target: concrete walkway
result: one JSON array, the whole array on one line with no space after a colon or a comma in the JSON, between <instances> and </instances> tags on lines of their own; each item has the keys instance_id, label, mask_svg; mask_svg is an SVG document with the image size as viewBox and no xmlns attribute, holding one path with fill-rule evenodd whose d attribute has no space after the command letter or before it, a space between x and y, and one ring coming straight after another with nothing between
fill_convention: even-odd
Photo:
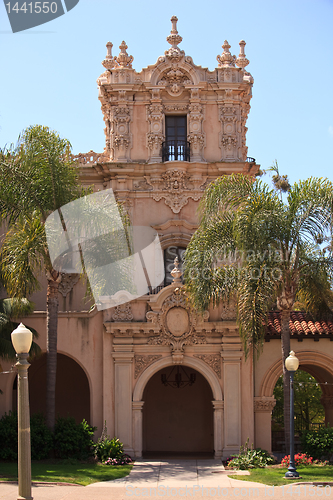
<instances>
[{"instance_id":1,"label":"concrete walkway","mask_svg":"<svg viewBox=\"0 0 333 500\"><path fill-rule=\"evenodd\" d=\"M329 495L321 489L308 485L303 486L297 492L297 485L281 487L270 487L257 483L227 478L231 471L225 471L220 461L210 460L143 460L136 462L129 476L117 480L95 483L86 487L74 485L33 483L32 495L35 500L102 500L106 499L121 500L144 498L197 498L231 498L236 497L241 498L280 499L288 497L306 498L313 496L333 497L333 488ZM18 500L18 488L17 483L0 483L0 500Z\"/></svg>"}]
</instances>

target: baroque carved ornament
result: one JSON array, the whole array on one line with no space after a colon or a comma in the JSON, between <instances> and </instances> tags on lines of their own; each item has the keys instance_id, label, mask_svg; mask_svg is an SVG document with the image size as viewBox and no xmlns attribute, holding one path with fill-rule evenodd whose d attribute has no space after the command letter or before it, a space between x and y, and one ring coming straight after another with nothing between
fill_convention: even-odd
<instances>
[{"instance_id":1,"label":"baroque carved ornament","mask_svg":"<svg viewBox=\"0 0 333 500\"><path fill-rule=\"evenodd\" d=\"M165 200L165 204L170 207L173 213L179 213L182 208L187 204L190 198L197 202L201 198L202 194L200 187L205 181L206 179L193 180L186 172L176 169L168 171L158 178L146 177L147 182L153 187L152 196L155 201Z\"/></svg>"},{"instance_id":2,"label":"baroque carved ornament","mask_svg":"<svg viewBox=\"0 0 333 500\"><path fill-rule=\"evenodd\" d=\"M202 360L210 366L215 372L220 379L221 377L221 356L217 354L216 355L208 354L194 354L194 358L195 357Z\"/></svg>"},{"instance_id":3,"label":"baroque carved ornament","mask_svg":"<svg viewBox=\"0 0 333 500\"><path fill-rule=\"evenodd\" d=\"M61 273L61 280L59 284L58 291L63 295L61 296L66 297L67 295L74 287L79 280L79 274L73 273Z\"/></svg>"},{"instance_id":4,"label":"baroque carved ornament","mask_svg":"<svg viewBox=\"0 0 333 500\"><path fill-rule=\"evenodd\" d=\"M163 356L161 355L135 355L134 359L135 373L135 379L150 365L155 361Z\"/></svg>"},{"instance_id":5,"label":"baroque carved ornament","mask_svg":"<svg viewBox=\"0 0 333 500\"><path fill-rule=\"evenodd\" d=\"M176 288L172 294L164 301L160 312L149 311L146 315L147 320L155 326L159 327L160 331L158 335L148 339L148 344L155 345L171 345L173 352L180 353L184 351L184 346L189 345L202 344L207 342L204 333L196 332L195 328L197 323L197 316L192 308L188 308L188 304L184 293L180 288Z\"/></svg>"}]
</instances>

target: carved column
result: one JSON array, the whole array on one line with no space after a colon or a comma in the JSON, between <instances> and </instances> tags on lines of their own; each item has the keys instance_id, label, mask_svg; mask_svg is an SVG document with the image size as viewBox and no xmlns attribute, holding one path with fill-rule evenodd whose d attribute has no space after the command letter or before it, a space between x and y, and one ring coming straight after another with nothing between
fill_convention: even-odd
<instances>
[{"instance_id":1,"label":"carved column","mask_svg":"<svg viewBox=\"0 0 333 500\"><path fill-rule=\"evenodd\" d=\"M320 400L325 410L325 425L333 426L333 396L325 396L323 395Z\"/></svg>"},{"instance_id":2,"label":"carved column","mask_svg":"<svg viewBox=\"0 0 333 500\"><path fill-rule=\"evenodd\" d=\"M222 457L223 453L223 420L224 406L224 402L216 400L212 402L214 409L214 458L217 459Z\"/></svg>"},{"instance_id":3,"label":"carved column","mask_svg":"<svg viewBox=\"0 0 333 500\"><path fill-rule=\"evenodd\" d=\"M111 126L110 130L111 134L111 140L112 156L116 162L117 161L127 162L129 158L129 150L131 141L130 130L130 123L131 119L130 112L126 98L126 91L119 91L119 98L118 105L111 108L110 118Z\"/></svg>"},{"instance_id":4,"label":"carved column","mask_svg":"<svg viewBox=\"0 0 333 500\"><path fill-rule=\"evenodd\" d=\"M223 353L224 358L223 361L224 398L224 455L228 456L234 453L238 453L241 444L241 356L234 355L231 353Z\"/></svg>"},{"instance_id":5,"label":"carved column","mask_svg":"<svg viewBox=\"0 0 333 500\"><path fill-rule=\"evenodd\" d=\"M142 446L143 424L143 415L142 411L144 403L144 401L135 401L132 403L133 415L133 432L134 454L134 458L138 458L142 456Z\"/></svg>"},{"instance_id":6,"label":"carved column","mask_svg":"<svg viewBox=\"0 0 333 500\"><path fill-rule=\"evenodd\" d=\"M113 348L117 351L112 353L115 365L115 435L124 445L124 452L132 456L134 456L132 428L133 430L132 409L132 365L134 356L131 345L118 345Z\"/></svg>"},{"instance_id":7,"label":"carved column","mask_svg":"<svg viewBox=\"0 0 333 500\"><path fill-rule=\"evenodd\" d=\"M241 159L238 156L238 151L241 144L241 123L239 106L235 106L232 100L226 100L224 104L220 106L220 117L222 128L221 139L222 161L237 161ZM227 97L233 93L227 89Z\"/></svg>"},{"instance_id":8,"label":"carved column","mask_svg":"<svg viewBox=\"0 0 333 500\"><path fill-rule=\"evenodd\" d=\"M276 403L275 397L255 397L254 400L255 427L255 447L259 447L266 450L271 453L271 417L272 411Z\"/></svg>"},{"instance_id":9,"label":"carved column","mask_svg":"<svg viewBox=\"0 0 333 500\"><path fill-rule=\"evenodd\" d=\"M162 101L160 97L160 89L152 89L152 96L151 103L147 109L147 116L149 124L149 131L147 135L147 142L149 150L149 163L160 163L162 160L162 144L164 140L163 127L163 121L164 115L163 110Z\"/></svg>"},{"instance_id":10,"label":"carved column","mask_svg":"<svg viewBox=\"0 0 333 500\"><path fill-rule=\"evenodd\" d=\"M189 133L187 138L191 145L191 161L202 161L203 159L202 151L204 144L204 135L202 131L202 125L203 117L202 106L200 102L199 91L198 89L191 89L191 95L189 108Z\"/></svg>"}]
</instances>

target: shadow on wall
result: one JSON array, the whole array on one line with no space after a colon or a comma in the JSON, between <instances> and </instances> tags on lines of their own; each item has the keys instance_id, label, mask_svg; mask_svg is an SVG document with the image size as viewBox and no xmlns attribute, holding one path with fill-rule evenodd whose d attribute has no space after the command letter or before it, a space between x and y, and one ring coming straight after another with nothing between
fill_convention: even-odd
<instances>
[{"instance_id":1,"label":"shadow on wall","mask_svg":"<svg viewBox=\"0 0 333 500\"><path fill-rule=\"evenodd\" d=\"M82 368L72 359L65 355L57 353L57 360L56 400L56 415L64 417L69 416L74 417L77 423L81 422L84 418L90 425L90 393L88 379ZM29 369L29 385L30 407L31 414L38 413L46 414L46 354L33 361ZM13 410L16 410L17 402L17 380L15 379L13 387Z\"/></svg>"}]
</instances>

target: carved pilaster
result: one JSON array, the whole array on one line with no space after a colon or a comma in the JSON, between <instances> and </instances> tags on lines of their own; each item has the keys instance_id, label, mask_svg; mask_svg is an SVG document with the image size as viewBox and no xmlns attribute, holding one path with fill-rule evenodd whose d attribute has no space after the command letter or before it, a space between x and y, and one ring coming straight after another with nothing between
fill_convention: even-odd
<instances>
[{"instance_id":1,"label":"carved pilaster","mask_svg":"<svg viewBox=\"0 0 333 500\"><path fill-rule=\"evenodd\" d=\"M152 95L151 104L147 108L147 117L149 124L149 130L147 134L147 145L149 149L149 163L157 162L161 162L161 154L162 144L164 140L163 127L163 121L164 115L163 110L162 101L160 97L160 89L152 89Z\"/></svg>"},{"instance_id":2,"label":"carved pilaster","mask_svg":"<svg viewBox=\"0 0 333 500\"><path fill-rule=\"evenodd\" d=\"M121 93L126 91L119 91L119 105L111 107L110 117L111 129L110 127L111 150L112 150L111 155L114 160L126 162L129 158L129 150L131 143L130 125L131 117L130 109L128 107L125 95L121 95Z\"/></svg>"},{"instance_id":3,"label":"carved pilaster","mask_svg":"<svg viewBox=\"0 0 333 500\"><path fill-rule=\"evenodd\" d=\"M202 128L203 114L203 108L200 102L199 93L198 89L191 89L191 96L189 108L189 133L187 138L191 145L191 161L202 161L203 158L202 151L204 144L204 136Z\"/></svg>"},{"instance_id":4,"label":"carved pilaster","mask_svg":"<svg viewBox=\"0 0 333 500\"><path fill-rule=\"evenodd\" d=\"M241 148L242 140L242 124L240 107L232 102L228 95L225 96L229 101L220 106L221 134L221 140L220 144L222 152L222 161L239 161L243 159L239 157L239 148ZM245 131L243 131L244 135Z\"/></svg>"}]
</instances>

